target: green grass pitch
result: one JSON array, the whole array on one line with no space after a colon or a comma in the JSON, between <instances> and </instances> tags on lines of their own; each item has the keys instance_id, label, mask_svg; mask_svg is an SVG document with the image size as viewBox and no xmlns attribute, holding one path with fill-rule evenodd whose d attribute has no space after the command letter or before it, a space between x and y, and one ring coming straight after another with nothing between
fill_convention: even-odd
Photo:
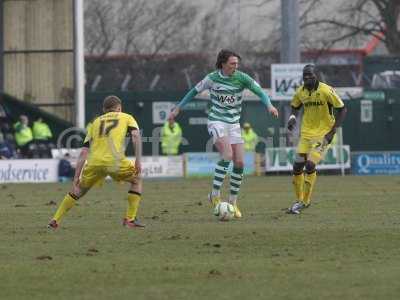
<instances>
[{"instance_id":1,"label":"green grass pitch","mask_svg":"<svg viewBox=\"0 0 400 300\"><path fill-rule=\"evenodd\" d=\"M58 231L48 231L45 227L64 195L69 189L69 184L34 184L4 185L0 186L0 299L267 299L400 299L400 177L394 176L380 177L318 176L312 206L301 215L287 215L284 211L294 200L290 176L285 176L269 177L248 177L244 180L239 203L244 217L230 222L217 222L206 199L211 179L147 180L144 185L144 196L139 216L147 225L146 229L125 229L120 224L126 205L127 186L110 183L93 190L65 217Z\"/></svg>"}]
</instances>

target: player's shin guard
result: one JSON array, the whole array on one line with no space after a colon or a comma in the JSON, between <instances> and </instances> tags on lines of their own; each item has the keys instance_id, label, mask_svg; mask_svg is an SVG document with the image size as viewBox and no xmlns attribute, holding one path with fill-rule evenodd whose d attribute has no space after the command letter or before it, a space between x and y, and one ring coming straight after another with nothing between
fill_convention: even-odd
<instances>
[{"instance_id":1,"label":"player's shin guard","mask_svg":"<svg viewBox=\"0 0 400 300\"><path fill-rule=\"evenodd\" d=\"M231 174L230 179L230 193L229 202L234 205L236 204L237 197L241 186L243 175L243 167L234 167Z\"/></svg>"},{"instance_id":2,"label":"player's shin guard","mask_svg":"<svg viewBox=\"0 0 400 300\"><path fill-rule=\"evenodd\" d=\"M306 173L304 179L304 195L303 202L306 206L310 205L311 200L311 196L315 183L317 175L316 171L315 171L311 173Z\"/></svg>"},{"instance_id":3,"label":"player's shin guard","mask_svg":"<svg viewBox=\"0 0 400 300\"><path fill-rule=\"evenodd\" d=\"M303 172L299 174L293 174L293 180L292 180L295 192L296 198L297 201L302 202L303 202L304 198L304 189L303 191L304 185L304 174Z\"/></svg>"},{"instance_id":4,"label":"player's shin guard","mask_svg":"<svg viewBox=\"0 0 400 300\"><path fill-rule=\"evenodd\" d=\"M57 210L53 218L57 223L59 223L62 217L76 204L76 200L78 200L78 198L74 195L70 193L68 193L64 198Z\"/></svg>"},{"instance_id":5,"label":"player's shin guard","mask_svg":"<svg viewBox=\"0 0 400 300\"><path fill-rule=\"evenodd\" d=\"M230 161L222 160L220 160L217 164L215 168L213 183L212 194L212 196L219 196L220 192L220 190L229 167Z\"/></svg>"},{"instance_id":6,"label":"player's shin guard","mask_svg":"<svg viewBox=\"0 0 400 300\"><path fill-rule=\"evenodd\" d=\"M139 205L141 198L141 194L135 191L129 191L128 194L128 206L126 214L126 219L130 220L134 220L136 217Z\"/></svg>"}]
</instances>

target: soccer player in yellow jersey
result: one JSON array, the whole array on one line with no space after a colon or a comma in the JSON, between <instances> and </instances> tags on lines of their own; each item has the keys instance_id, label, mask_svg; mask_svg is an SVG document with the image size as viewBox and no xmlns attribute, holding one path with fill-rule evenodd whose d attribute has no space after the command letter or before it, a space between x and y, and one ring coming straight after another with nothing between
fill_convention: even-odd
<instances>
[{"instance_id":1,"label":"soccer player in yellow jersey","mask_svg":"<svg viewBox=\"0 0 400 300\"><path fill-rule=\"evenodd\" d=\"M306 65L303 69L303 80L304 84L298 88L291 102L292 113L288 121L288 130L291 131L296 124L299 111L302 107L304 109L301 127L300 138L297 150L295 161L293 165L293 183L297 200L288 210L289 213L298 214L310 205L311 195L316 179L316 165L323 159L326 152L335 135L337 127L341 125L346 113L346 110L343 102L332 87L318 80L316 74L316 69L314 65Z\"/></svg>"},{"instance_id":2,"label":"soccer player in yellow jersey","mask_svg":"<svg viewBox=\"0 0 400 300\"><path fill-rule=\"evenodd\" d=\"M142 143L138 125L135 119L130 115L122 112L121 100L115 96L109 96L104 99L103 106L103 110L104 114L96 118L89 129L77 163L75 174L71 191L65 197L47 227L56 229L65 213L75 205L76 201L86 194L92 186L101 184L108 175L116 181L124 181L130 183L130 188L128 192L128 206L125 217L123 220L123 225L130 228L144 226L136 217L142 192L141 165ZM135 154L136 158L134 163L125 157L125 139L127 135L130 135L135 148Z\"/></svg>"}]
</instances>

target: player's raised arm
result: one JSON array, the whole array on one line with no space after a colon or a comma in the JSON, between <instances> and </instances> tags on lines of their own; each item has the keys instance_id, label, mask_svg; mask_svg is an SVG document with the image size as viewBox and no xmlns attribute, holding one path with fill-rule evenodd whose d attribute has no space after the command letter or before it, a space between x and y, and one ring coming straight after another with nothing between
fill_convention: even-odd
<instances>
[{"instance_id":1,"label":"player's raised arm","mask_svg":"<svg viewBox=\"0 0 400 300\"><path fill-rule=\"evenodd\" d=\"M291 106L291 115L289 117L287 125L287 129L290 131L292 131L296 125L297 121L297 117L302 106L303 105L301 105L297 107Z\"/></svg>"},{"instance_id":2,"label":"player's raised arm","mask_svg":"<svg viewBox=\"0 0 400 300\"><path fill-rule=\"evenodd\" d=\"M89 153L90 143L92 139L92 127L89 127L88 130L87 134L83 143L83 145L76 165L74 177L73 182L73 186L74 192L79 186L79 179L84 165L87 159Z\"/></svg>"},{"instance_id":3,"label":"player's raised arm","mask_svg":"<svg viewBox=\"0 0 400 300\"><path fill-rule=\"evenodd\" d=\"M87 159L89 152L89 148L88 144L87 146L84 145L81 150L80 154L77 161L74 177L73 182L74 189L79 186L79 181L80 175L82 171L84 165Z\"/></svg>"},{"instance_id":4,"label":"player's raised arm","mask_svg":"<svg viewBox=\"0 0 400 300\"><path fill-rule=\"evenodd\" d=\"M249 76L246 75L245 82L246 80L246 87L256 95L260 98L261 102L267 107L268 112L272 115L277 118L279 114L278 110L273 106L269 97L263 90L259 84L253 79Z\"/></svg>"},{"instance_id":5,"label":"player's raised arm","mask_svg":"<svg viewBox=\"0 0 400 300\"><path fill-rule=\"evenodd\" d=\"M292 131L296 125L297 121L297 117L301 108L303 105L299 97L299 88L294 95L292 100L291 101L291 114L289 117L287 125L287 129L290 131Z\"/></svg>"},{"instance_id":6,"label":"player's raised arm","mask_svg":"<svg viewBox=\"0 0 400 300\"><path fill-rule=\"evenodd\" d=\"M176 117L179 113L181 108L183 107L190 101L199 93L210 88L210 82L211 84L208 74L204 79L199 82L195 87L191 89L177 105L171 112L169 118L176 118Z\"/></svg>"},{"instance_id":7,"label":"player's raised arm","mask_svg":"<svg viewBox=\"0 0 400 300\"><path fill-rule=\"evenodd\" d=\"M196 89L197 88L192 88L184 97L173 110L172 110L168 119L172 118L176 118L176 117L179 113L181 108L187 103L193 99L198 93Z\"/></svg>"},{"instance_id":8,"label":"player's raised arm","mask_svg":"<svg viewBox=\"0 0 400 300\"><path fill-rule=\"evenodd\" d=\"M141 172L141 167L142 147L142 141L140 133L140 131L136 128L133 129L132 128L130 132L135 152L135 168L138 174L142 173Z\"/></svg>"},{"instance_id":9,"label":"player's raised arm","mask_svg":"<svg viewBox=\"0 0 400 300\"><path fill-rule=\"evenodd\" d=\"M330 88L329 102L331 103L334 109L335 121L331 129L325 136L325 140L330 144L333 139L334 136L338 127L340 127L346 115L347 110L343 102L333 88Z\"/></svg>"}]
</instances>

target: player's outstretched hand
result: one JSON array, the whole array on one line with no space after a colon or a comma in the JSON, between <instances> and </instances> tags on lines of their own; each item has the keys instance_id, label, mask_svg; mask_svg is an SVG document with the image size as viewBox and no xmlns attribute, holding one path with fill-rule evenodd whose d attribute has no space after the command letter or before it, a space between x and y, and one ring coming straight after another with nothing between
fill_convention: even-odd
<instances>
[{"instance_id":1,"label":"player's outstretched hand","mask_svg":"<svg viewBox=\"0 0 400 300\"><path fill-rule=\"evenodd\" d=\"M176 108L172 109L168 118L169 119L175 119L177 115L178 115L180 111L179 107L174 107Z\"/></svg>"},{"instance_id":2,"label":"player's outstretched hand","mask_svg":"<svg viewBox=\"0 0 400 300\"><path fill-rule=\"evenodd\" d=\"M292 131L294 128L296 124L296 117L292 116L294 117L290 117L287 124L287 129L290 131Z\"/></svg>"},{"instance_id":3,"label":"player's outstretched hand","mask_svg":"<svg viewBox=\"0 0 400 300\"><path fill-rule=\"evenodd\" d=\"M279 114L278 110L273 106L270 106L268 109L269 113L275 117L276 118L278 118Z\"/></svg>"}]
</instances>

